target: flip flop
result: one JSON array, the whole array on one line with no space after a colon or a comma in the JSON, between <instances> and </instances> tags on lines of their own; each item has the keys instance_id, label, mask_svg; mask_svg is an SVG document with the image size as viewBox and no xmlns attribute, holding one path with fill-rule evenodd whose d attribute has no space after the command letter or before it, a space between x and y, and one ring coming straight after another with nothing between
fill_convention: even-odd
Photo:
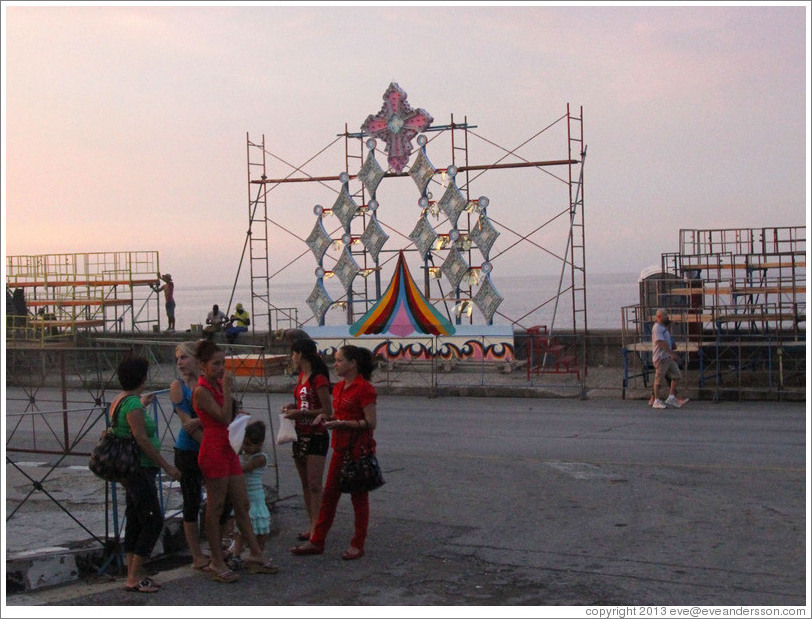
<instances>
[{"instance_id":1,"label":"flip flop","mask_svg":"<svg viewBox=\"0 0 812 619\"><path fill-rule=\"evenodd\" d=\"M226 569L219 573L215 572L210 572L211 579L217 582L226 583L233 583L239 580L239 575L229 569Z\"/></svg>"},{"instance_id":2,"label":"flip flop","mask_svg":"<svg viewBox=\"0 0 812 619\"><path fill-rule=\"evenodd\" d=\"M206 562L202 564L195 564L194 562L190 565L193 569L201 571L208 571L210 563L210 557L206 555L201 555Z\"/></svg>"},{"instance_id":3,"label":"flip flop","mask_svg":"<svg viewBox=\"0 0 812 619\"><path fill-rule=\"evenodd\" d=\"M303 533L299 533L296 538L300 541L309 541L310 537L310 532L305 532Z\"/></svg>"},{"instance_id":4,"label":"flip flop","mask_svg":"<svg viewBox=\"0 0 812 619\"><path fill-rule=\"evenodd\" d=\"M159 587L153 584L151 580L147 578L140 580L137 586L125 586L125 591L129 592L144 593L156 593L159 591Z\"/></svg>"},{"instance_id":5,"label":"flip flop","mask_svg":"<svg viewBox=\"0 0 812 619\"><path fill-rule=\"evenodd\" d=\"M351 550L347 550L340 556L344 560L354 560L359 559L364 556L365 553L363 549L357 549L352 546Z\"/></svg>"},{"instance_id":6,"label":"flip flop","mask_svg":"<svg viewBox=\"0 0 812 619\"><path fill-rule=\"evenodd\" d=\"M254 562L248 562L246 563L248 571L253 574L275 574L279 571L277 567L271 564L270 560L262 564Z\"/></svg>"},{"instance_id":7,"label":"flip flop","mask_svg":"<svg viewBox=\"0 0 812 619\"><path fill-rule=\"evenodd\" d=\"M310 542L307 543L311 545L307 545L297 546L290 549L291 553L298 556L313 555L321 555L324 551L324 547L315 545Z\"/></svg>"},{"instance_id":8,"label":"flip flop","mask_svg":"<svg viewBox=\"0 0 812 619\"><path fill-rule=\"evenodd\" d=\"M226 560L226 564L232 571L236 571L243 568L245 565L245 561L240 557L234 557L227 561Z\"/></svg>"},{"instance_id":9,"label":"flip flop","mask_svg":"<svg viewBox=\"0 0 812 619\"><path fill-rule=\"evenodd\" d=\"M161 588L161 584L153 581L152 578L148 577L143 577L139 583L139 585L149 587L155 587L159 589Z\"/></svg>"}]
</instances>

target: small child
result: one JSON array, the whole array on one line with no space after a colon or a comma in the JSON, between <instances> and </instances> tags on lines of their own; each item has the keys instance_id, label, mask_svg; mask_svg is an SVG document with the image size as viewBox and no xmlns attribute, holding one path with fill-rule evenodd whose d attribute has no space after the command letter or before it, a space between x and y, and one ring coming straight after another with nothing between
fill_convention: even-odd
<instances>
[{"instance_id":1,"label":"small child","mask_svg":"<svg viewBox=\"0 0 812 619\"><path fill-rule=\"evenodd\" d=\"M265 542L270 532L270 514L266 504L264 488L262 482L264 470L268 462L268 455L262 451L265 441L266 427L263 421L253 421L246 426L245 435L240 453L240 458L245 479L250 505L249 513L253 530L260 547L264 550ZM244 547L242 537L239 533L235 537L233 546L228 552L238 561Z\"/></svg>"}]
</instances>

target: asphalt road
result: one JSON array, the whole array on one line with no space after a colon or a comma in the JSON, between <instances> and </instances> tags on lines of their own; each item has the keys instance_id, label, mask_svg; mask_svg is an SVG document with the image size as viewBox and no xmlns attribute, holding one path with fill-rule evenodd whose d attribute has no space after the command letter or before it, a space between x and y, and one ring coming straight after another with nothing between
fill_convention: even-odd
<instances>
[{"instance_id":1,"label":"asphalt road","mask_svg":"<svg viewBox=\"0 0 812 619\"><path fill-rule=\"evenodd\" d=\"M125 593L122 582L78 584L12 598L8 604L211 606L230 605L514 606L762 605L803 606L809 603L806 549L808 522L807 410L804 403L762 402L691 402L682 410L652 411L641 401L508 398L436 398L388 396L379 399L378 455L388 483L371 495L371 527L364 559L347 563L339 558L351 538L352 512L348 496L343 498L323 556L295 557L288 552L306 518L288 446L279 448L280 497L273 514L277 529L267 549L281 571L275 576L244 574L237 584L218 584L184 566L165 570L155 578L166 584L155 596ZM265 395L247 394L247 407L264 407ZM272 413L290 398L271 393Z\"/></svg>"}]
</instances>

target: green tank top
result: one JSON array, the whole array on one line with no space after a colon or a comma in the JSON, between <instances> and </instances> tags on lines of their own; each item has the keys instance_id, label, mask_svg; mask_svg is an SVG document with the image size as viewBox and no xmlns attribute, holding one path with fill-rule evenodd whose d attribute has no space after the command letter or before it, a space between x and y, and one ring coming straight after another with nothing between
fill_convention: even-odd
<instances>
[{"instance_id":1,"label":"green tank top","mask_svg":"<svg viewBox=\"0 0 812 619\"><path fill-rule=\"evenodd\" d=\"M116 415L116 423L113 429L115 436L120 437L124 437L133 436L127 420L127 415L132 411L140 409L141 414L144 416L146 432L147 436L156 449L160 451L160 440L157 433L157 425L154 418L145 411L139 397L133 395L125 397L118 407L118 411ZM140 458L140 463L142 467L158 467L158 464L154 462L141 451Z\"/></svg>"}]
</instances>

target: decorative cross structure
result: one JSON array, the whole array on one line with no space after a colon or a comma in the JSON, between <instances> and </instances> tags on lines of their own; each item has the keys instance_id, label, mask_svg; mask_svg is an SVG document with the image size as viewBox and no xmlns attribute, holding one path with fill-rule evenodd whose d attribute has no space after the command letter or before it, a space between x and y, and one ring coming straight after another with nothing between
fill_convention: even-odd
<instances>
[{"instance_id":1,"label":"decorative cross structure","mask_svg":"<svg viewBox=\"0 0 812 619\"><path fill-rule=\"evenodd\" d=\"M377 267L380 252L388 237L377 220L379 205L375 193L386 173L375 159L376 138L385 141L389 167L399 174L408 163L412 149L412 139L429 128L434 119L423 109L413 110L406 101L407 95L396 83L391 83L383 96L384 104L378 115L369 115L360 128L369 137L366 142L369 153L357 176L371 196L365 208L365 229L360 236L352 235L352 221L363 210L353 199L348 186L350 178L346 171L339 176L342 187L331 209L316 205L314 212L318 219L306 241L318 263L316 271L317 282L307 302L322 326L327 311L334 303L324 287L324 278L336 275L351 300L353 281L361 269L352 257L351 244L360 241ZM420 193L418 204L421 213L416 226L409 236L425 264L434 246L449 249L439 271L458 292L463 280L481 285L472 300L489 324L503 299L490 280L492 265L489 260L490 250L499 234L487 217L488 198L484 196L469 201L456 184L457 167L452 165L447 168L449 182L435 209L431 205L428 184L437 171L426 155L427 137L421 134L416 140L421 150L408 172ZM383 328L399 334L416 332L446 334L454 330L419 292L410 275L401 249L396 271L387 290L373 307L351 327L351 334L380 333ZM343 227L341 255L332 271L325 271L322 260L333 241L320 221L325 214L335 215ZM451 229L448 234L439 235L428 220L429 213L437 216L440 212L446 217ZM478 212L477 224L467 233L458 229L460 214ZM483 261L480 267L471 267L463 255L473 244L480 249ZM467 307L470 315L471 303L463 301L459 308Z\"/></svg>"},{"instance_id":2,"label":"decorative cross structure","mask_svg":"<svg viewBox=\"0 0 812 619\"><path fill-rule=\"evenodd\" d=\"M383 96L384 103L378 115L369 115L360 128L368 135L382 140L386 145L389 166L396 172L400 173L408 162L412 149L411 141L417 134L426 130L433 123L433 118L424 110L420 108L413 110L406 100L408 95L395 83L391 83Z\"/></svg>"}]
</instances>

